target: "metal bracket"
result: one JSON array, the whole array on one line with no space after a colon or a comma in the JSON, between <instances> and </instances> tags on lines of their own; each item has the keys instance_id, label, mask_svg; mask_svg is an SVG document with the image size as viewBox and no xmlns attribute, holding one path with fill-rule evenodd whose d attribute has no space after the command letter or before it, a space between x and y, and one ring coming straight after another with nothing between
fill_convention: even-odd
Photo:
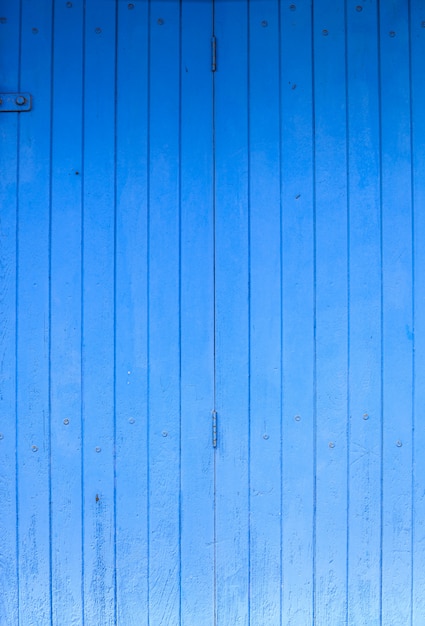
<instances>
[{"instance_id":1,"label":"metal bracket","mask_svg":"<svg viewBox=\"0 0 425 626\"><path fill-rule=\"evenodd\" d=\"M216 72L217 68L217 41L215 36L212 36L211 41L211 70L212 72Z\"/></svg>"},{"instance_id":2,"label":"metal bracket","mask_svg":"<svg viewBox=\"0 0 425 626\"><path fill-rule=\"evenodd\" d=\"M27 93L9 93L7 94L0 94L0 112L19 112L30 111L32 106L32 99L31 94Z\"/></svg>"},{"instance_id":3,"label":"metal bracket","mask_svg":"<svg viewBox=\"0 0 425 626\"><path fill-rule=\"evenodd\" d=\"M217 446L217 413L214 409L212 412L212 444L215 449Z\"/></svg>"}]
</instances>

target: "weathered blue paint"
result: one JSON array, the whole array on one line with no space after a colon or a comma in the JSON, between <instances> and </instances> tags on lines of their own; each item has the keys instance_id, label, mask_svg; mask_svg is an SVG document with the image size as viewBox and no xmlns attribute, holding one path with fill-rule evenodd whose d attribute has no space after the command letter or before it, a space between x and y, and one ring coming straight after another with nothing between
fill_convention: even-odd
<instances>
[{"instance_id":1,"label":"weathered blue paint","mask_svg":"<svg viewBox=\"0 0 425 626\"><path fill-rule=\"evenodd\" d=\"M31 93L32 111L0 113L0 289L1 351L0 390L0 530L1 625L268 626L423 625L425 618L424 436L423 431L425 328L424 107L425 5L422 0L383 2L244 0L0 0L0 93ZM212 412L217 411L218 442L213 448ZM216 71L212 73L211 38L216 36Z\"/></svg>"}]
</instances>

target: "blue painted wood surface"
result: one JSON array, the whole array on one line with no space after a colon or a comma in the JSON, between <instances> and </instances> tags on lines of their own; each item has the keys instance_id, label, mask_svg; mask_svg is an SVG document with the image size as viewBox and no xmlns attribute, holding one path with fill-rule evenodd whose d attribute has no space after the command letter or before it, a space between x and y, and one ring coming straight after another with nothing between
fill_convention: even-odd
<instances>
[{"instance_id":1,"label":"blue painted wood surface","mask_svg":"<svg viewBox=\"0 0 425 626\"><path fill-rule=\"evenodd\" d=\"M423 0L366 1L196 0L0 0L0 88L3 93L25 91L34 96L31 112L0 114L0 528L0 625L250 626L422 626L425 622L425 482L423 421L425 354L424 86L425 6ZM212 36L216 42L216 71L212 71ZM217 446L213 447L213 415L217 415Z\"/></svg>"}]
</instances>

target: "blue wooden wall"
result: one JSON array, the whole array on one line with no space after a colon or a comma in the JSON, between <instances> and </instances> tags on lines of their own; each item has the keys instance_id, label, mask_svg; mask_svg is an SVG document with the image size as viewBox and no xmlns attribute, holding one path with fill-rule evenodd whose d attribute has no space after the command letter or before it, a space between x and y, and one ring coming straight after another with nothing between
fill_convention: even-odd
<instances>
[{"instance_id":1,"label":"blue wooden wall","mask_svg":"<svg viewBox=\"0 0 425 626\"><path fill-rule=\"evenodd\" d=\"M0 92L31 92L32 111L0 113L0 626L342 626L423 626L425 622L425 98L425 0L191 0L0 0Z\"/></svg>"}]
</instances>

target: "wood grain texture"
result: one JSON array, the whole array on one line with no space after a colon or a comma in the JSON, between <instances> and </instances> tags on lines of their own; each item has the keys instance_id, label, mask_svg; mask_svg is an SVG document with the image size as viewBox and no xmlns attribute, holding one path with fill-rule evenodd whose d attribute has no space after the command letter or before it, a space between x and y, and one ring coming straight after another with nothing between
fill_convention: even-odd
<instances>
[{"instance_id":1,"label":"wood grain texture","mask_svg":"<svg viewBox=\"0 0 425 626\"><path fill-rule=\"evenodd\" d=\"M371 626L422 626L425 598L423 417L424 336L424 93L422 73L425 38L423 1L357 2L254 0L48 0L0 0L0 62L2 92L30 91L34 99L31 112L0 114L0 526L2 530L0 622L9 625L234 626ZM213 447L212 410L217 410L217 448ZM216 36L216 68L212 68L211 36Z\"/></svg>"}]
</instances>

